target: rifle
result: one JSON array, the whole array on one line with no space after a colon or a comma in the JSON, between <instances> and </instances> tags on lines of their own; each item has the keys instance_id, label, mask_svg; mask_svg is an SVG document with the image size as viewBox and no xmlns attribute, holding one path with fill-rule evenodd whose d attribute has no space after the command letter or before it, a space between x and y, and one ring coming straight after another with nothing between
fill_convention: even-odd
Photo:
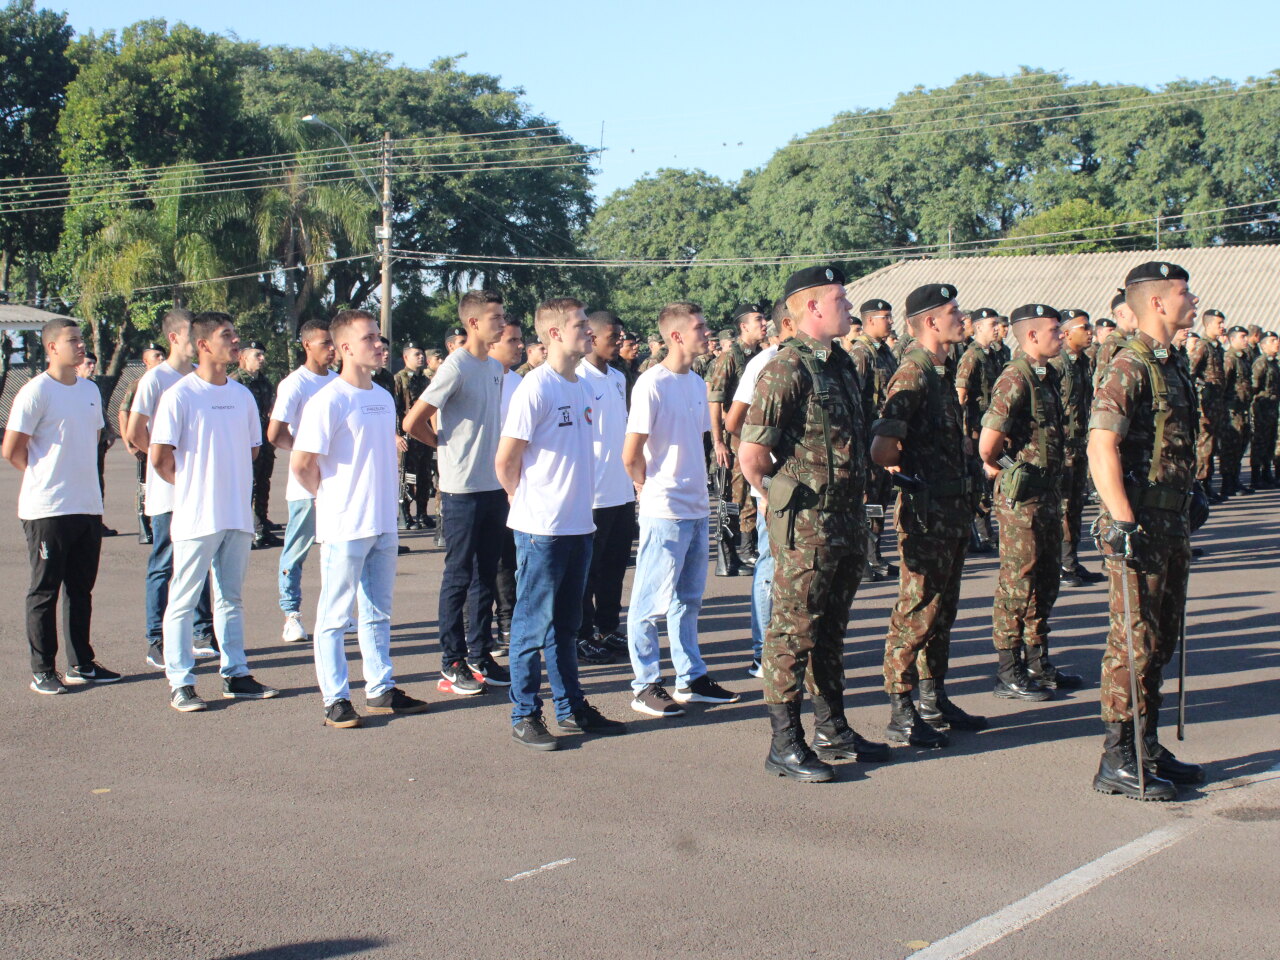
<instances>
[{"instance_id":1,"label":"rifle","mask_svg":"<svg viewBox=\"0 0 1280 960\"><path fill-rule=\"evenodd\" d=\"M149 518L146 513L146 482L147 464L145 456L136 458L137 487L136 492L136 512L139 526L138 541L142 544L152 544L153 538Z\"/></svg>"},{"instance_id":2,"label":"rifle","mask_svg":"<svg viewBox=\"0 0 1280 960\"><path fill-rule=\"evenodd\" d=\"M739 572L741 563L736 549L741 540L739 521L740 506L733 500L731 485L732 481L731 472L728 468L717 467L714 473L714 487L717 500L716 524L717 558L715 576L720 577L736 576Z\"/></svg>"}]
</instances>

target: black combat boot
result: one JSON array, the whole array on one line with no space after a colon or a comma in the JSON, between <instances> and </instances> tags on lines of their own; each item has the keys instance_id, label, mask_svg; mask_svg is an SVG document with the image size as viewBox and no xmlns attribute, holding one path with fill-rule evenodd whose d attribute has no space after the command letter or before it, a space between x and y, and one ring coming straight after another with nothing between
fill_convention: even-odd
<instances>
[{"instance_id":1,"label":"black combat boot","mask_svg":"<svg viewBox=\"0 0 1280 960\"><path fill-rule=\"evenodd\" d=\"M1050 662L1047 642L1040 644L1027 644L1025 648L1026 664L1026 672L1031 680L1048 689L1066 690L1081 689L1084 685L1084 680L1079 676L1062 672Z\"/></svg>"},{"instance_id":2,"label":"black combat boot","mask_svg":"<svg viewBox=\"0 0 1280 960\"><path fill-rule=\"evenodd\" d=\"M937 730L944 731L950 729L979 731L988 728L987 718L968 714L948 699L943 680L931 679L920 679L919 684L919 700L918 715L930 726Z\"/></svg>"},{"instance_id":3,"label":"black combat boot","mask_svg":"<svg viewBox=\"0 0 1280 960\"><path fill-rule=\"evenodd\" d=\"M1021 648L998 650L997 679L992 693L998 698L1042 702L1052 698L1051 692L1029 677L1021 657Z\"/></svg>"},{"instance_id":4,"label":"black combat boot","mask_svg":"<svg viewBox=\"0 0 1280 960\"><path fill-rule=\"evenodd\" d=\"M859 735L846 721L842 695L831 696L815 696L812 701L816 724L816 728L812 743L814 750L822 760L853 759L862 762L883 762L891 759L891 750L887 744L872 742Z\"/></svg>"},{"instance_id":5,"label":"black combat boot","mask_svg":"<svg viewBox=\"0 0 1280 960\"><path fill-rule=\"evenodd\" d=\"M890 694L891 710L891 717L885 732L886 737L890 742L930 748L940 748L949 745L949 739L946 734L935 729L924 721L917 712L910 694Z\"/></svg>"},{"instance_id":6,"label":"black combat boot","mask_svg":"<svg viewBox=\"0 0 1280 960\"><path fill-rule=\"evenodd\" d=\"M1083 586L1085 581L1074 566L1069 567L1064 565L1060 567L1060 583L1062 586L1075 587Z\"/></svg>"},{"instance_id":7,"label":"black combat boot","mask_svg":"<svg viewBox=\"0 0 1280 960\"><path fill-rule=\"evenodd\" d=\"M739 554L740 561L743 565L752 566L756 563L759 557L756 538L756 531L753 530L748 533L743 531L742 538L742 544Z\"/></svg>"},{"instance_id":8,"label":"black combat boot","mask_svg":"<svg viewBox=\"0 0 1280 960\"><path fill-rule=\"evenodd\" d=\"M1159 743L1157 730L1158 712L1150 710L1143 716L1144 738L1144 755L1145 767L1148 777L1154 775L1179 785L1197 785L1205 782L1206 776L1204 769L1199 765L1178 760L1169 750Z\"/></svg>"},{"instance_id":9,"label":"black combat boot","mask_svg":"<svg viewBox=\"0 0 1280 960\"><path fill-rule=\"evenodd\" d=\"M1176 799L1176 789L1171 782L1145 771L1145 793L1141 787L1138 775L1133 722L1103 724L1106 729L1103 752L1098 771L1093 782L1094 789L1101 793L1116 794L1142 800L1169 801Z\"/></svg>"},{"instance_id":10,"label":"black combat boot","mask_svg":"<svg viewBox=\"0 0 1280 960\"><path fill-rule=\"evenodd\" d=\"M771 748L765 763L766 772L804 782L828 782L834 779L834 769L819 759L804 741L803 730L800 717L801 703L797 700L786 704L766 704L772 730Z\"/></svg>"},{"instance_id":11,"label":"black combat boot","mask_svg":"<svg viewBox=\"0 0 1280 960\"><path fill-rule=\"evenodd\" d=\"M1106 580L1106 575L1100 572L1089 570L1077 561L1074 566L1075 575L1085 584L1099 583Z\"/></svg>"}]
</instances>

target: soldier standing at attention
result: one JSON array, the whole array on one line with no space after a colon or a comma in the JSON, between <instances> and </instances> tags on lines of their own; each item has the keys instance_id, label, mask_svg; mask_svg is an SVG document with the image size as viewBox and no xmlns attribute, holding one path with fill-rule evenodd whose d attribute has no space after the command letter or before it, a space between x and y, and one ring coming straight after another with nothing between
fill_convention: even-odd
<instances>
[{"instance_id":1,"label":"soldier standing at attention","mask_svg":"<svg viewBox=\"0 0 1280 960\"><path fill-rule=\"evenodd\" d=\"M997 323L1001 318L993 308L981 308L970 313L968 320L973 332L972 340L959 359L956 375L956 392L964 414L965 430L964 446L966 454L975 467L980 463L977 446L982 427L981 422L989 403L992 389L1003 368L997 335ZM971 526L971 550L985 555L993 550L995 537L991 524L992 501L989 489L985 486Z\"/></svg>"},{"instance_id":2,"label":"soldier standing at attention","mask_svg":"<svg viewBox=\"0 0 1280 960\"><path fill-rule=\"evenodd\" d=\"M1001 370L1012 358L1011 349L1007 342L1010 332L1010 323L1008 318L1001 316L996 319L995 327L996 331L995 352Z\"/></svg>"},{"instance_id":3,"label":"soldier standing at attention","mask_svg":"<svg viewBox=\"0 0 1280 960\"><path fill-rule=\"evenodd\" d=\"M1200 766L1179 761L1159 743L1157 733L1163 667L1172 659L1182 629L1191 556L1188 514L1195 469L1195 401L1190 375L1169 349L1176 332L1195 322L1197 298L1190 292L1188 272L1173 263L1149 262L1132 269L1126 278L1126 301L1138 319L1138 333L1102 374L1090 416L1089 467L1104 507L1098 523L1109 575L1110 625L1102 667L1101 705L1106 734L1101 762L1093 784L1097 791L1141 799L1171 800L1176 797L1175 783L1203 783L1204 773ZM1141 715L1145 790L1138 776L1135 721ZM1137 704L1132 702L1131 681L1138 691Z\"/></svg>"},{"instance_id":4,"label":"soldier standing at attention","mask_svg":"<svg viewBox=\"0 0 1280 960\"><path fill-rule=\"evenodd\" d=\"M1188 345L1189 368L1198 394L1199 428L1196 444L1197 463L1196 478L1202 485L1212 502L1222 502L1222 497L1215 495L1210 486L1213 470L1215 454L1221 454L1219 447L1226 422L1225 400L1223 390L1225 382L1225 364L1224 353L1218 339L1223 333L1225 318L1220 311L1211 309L1204 312L1201 319L1204 335L1193 340Z\"/></svg>"},{"instance_id":5,"label":"soldier standing at attention","mask_svg":"<svg viewBox=\"0 0 1280 960\"><path fill-rule=\"evenodd\" d=\"M1251 378L1251 365L1248 359L1247 328L1237 325L1228 330L1229 348L1226 352L1224 366L1224 395L1227 414L1222 435L1220 466L1222 474L1221 495L1224 499L1238 493L1252 494L1253 489L1239 482L1244 449L1249 442L1249 414L1252 401Z\"/></svg>"},{"instance_id":6,"label":"soldier standing at attention","mask_svg":"<svg viewBox=\"0 0 1280 960\"><path fill-rule=\"evenodd\" d=\"M931 284L915 289L906 300L907 322L915 341L890 381L880 418L872 426L871 461L903 478L896 515L901 566L898 598L892 613L886 641L884 674L892 711L886 735L892 742L931 747L947 746L946 729L983 729L987 720L969 715L949 701L944 686L949 658L950 631L956 616L971 518L980 487L970 472L963 446L962 410L945 360L950 346L961 341L963 326L955 285ZM919 685L920 713L910 694Z\"/></svg>"},{"instance_id":7,"label":"soldier standing at attention","mask_svg":"<svg viewBox=\"0 0 1280 960\"><path fill-rule=\"evenodd\" d=\"M1088 418L1092 399L1092 385L1087 354L1092 338L1088 314L1081 310L1069 309L1063 312L1061 325L1062 351L1048 362L1057 372L1063 413L1064 459L1062 478L1062 515L1063 533L1061 547L1060 581L1063 586L1080 586L1106 579L1103 575L1087 570L1078 560L1082 518L1088 482L1087 449Z\"/></svg>"},{"instance_id":8,"label":"soldier standing at attention","mask_svg":"<svg viewBox=\"0 0 1280 960\"><path fill-rule=\"evenodd\" d=\"M1120 290L1112 299L1111 308L1114 317L1115 329L1101 341L1095 358L1092 384L1095 391L1106 368L1114 357L1136 331L1137 325L1136 318L1126 303L1124 291Z\"/></svg>"},{"instance_id":9,"label":"soldier standing at attention","mask_svg":"<svg viewBox=\"0 0 1280 960\"><path fill-rule=\"evenodd\" d=\"M834 267L812 267L790 275L783 295L797 332L762 370L742 431L741 454L748 481L763 493L772 554L776 565L771 619L765 633L763 660L764 697L772 730L771 747L764 765L767 772L806 782L827 782L835 773L823 759L885 760L890 755L886 745L865 741L846 723L843 699L843 645L851 603L861 580L867 546L863 505L867 472L865 426L856 374L847 354L832 342L848 332L850 305L845 294L843 274ZM801 682L811 691L816 724L813 752L806 743L801 718Z\"/></svg>"},{"instance_id":10,"label":"soldier standing at attention","mask_svg":"<svg viewBox=\"0 0 1280 960\"><path fill-rule=\"evenodd\" d=\"M1010 317L1021 355L1005 368L993 388L991 402L983 419L979 450L986 476L995 481L995 507L1000 525L1000 565L993 609L993 640L999 659L994 695L1004 699L1039 701L1051 698L1048 688L1079 688L1082 679L1058 672L1048 659L1049 617L1059 592L1058 558L1063 535L1060 479L1065 465L1064 415L1058 371L1050 362L1062 350L1058 312L1045 304L1030 304L1016 308Z\"/></svg>"},{"instance_id":11,"label":"soldier standing at attention","mask_svg":"<svg viewBox=\"0 0 1280 960\"><path fill-rule=\"evenodd\" d=\"M399 492L399 520L402 530L434 529L435 523L428 515L428 505L432 494L431 479L432 449L420 441L404 435L402 424L405 413L413 406L430 381L425 371L426 355L420 343L410 339L404 344L402 352L404 367L393 378L394 390L393 395L397 409L397 432L405 442L405 449L400 452L402 486ZM411 510L412 504L416 504L416 517Z\"/></svg>"},{"instance_id":12,"label":"soldier standing at attention","mask_svg":"<svg viewBox=\"0 0 1280 960\"><path fill-rule=\"evenodd\" d=\"M254 340L241 350L234 378L251 392L257 407L263 439L267 436L267 428L275 400L275 386L265 371L265 347L260 341ZM261 549L280 545L282 541L273 534L268 515L271 478L275 461L275 448L268 442L263 442L253 463L253 480L252 503L255 520L255 533L250 549Z\"/></svg>"},{"instance_id":13,"label":"soldier standing at attention","mask_svg":"<svg viewBox=\"0 0 1280 960\"><path fill-rule=\"evenodd\" d=\"M892 310L889 302L874 298L863 303L859 310L862 323L862 334L850 342L849 353L859 377L862 407L866 424L865 436L869 438L872 423L879 414L889 382L898 365L886 341L892 330ZM897 569L882 558L880 542L885 523L884 512L892 501L893 489L888 473L878 466L869 465L866 506L869 547L863 579L876 583L896 576Z\"/></svg>"},{"instance_id":14,"label":"soldier standing at attention","mask_svg":"<svg viewBox=\"0 0 1280 960\"><path fill-rule=\"evenodd\" d=\"M1260 354L1252 369L1252 387L1253 391L1252 424L1253 435L1250 450L1252 486L1256 487L1276 487L1276 477L1273 471L1273 455L1277 442L1277 424L1280 417L1280 367L1277 363L1277 354L1280 350L1280 336L1273 330L1262 335L1259 345Z\"/></svg>"}]
</instances>

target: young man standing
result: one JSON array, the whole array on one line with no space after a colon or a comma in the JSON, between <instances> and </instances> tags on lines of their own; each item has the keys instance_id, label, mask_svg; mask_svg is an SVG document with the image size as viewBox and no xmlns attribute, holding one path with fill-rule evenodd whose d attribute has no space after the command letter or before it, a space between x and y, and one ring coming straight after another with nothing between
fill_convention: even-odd
<instances>
[{"instance_id":1,"label":"young man standing","mask_svg":"<svg viewBox=\"0 0 1280 960\"><path fill-rule=\"evenodd\" d=\"M321 593L317 608L314 646L317 675L325 709L324 724L336 728L359 727L362 721L351 704L343 633L354 601L359 604L359 643L365 682L366 709L375 714L417 714L427 711L427 704L409 696L395 686L390 653L390 624L398 543L397 524L398 474L394 397L371 381L384 352L376 319L365 311L343 310L330 323L329 334L342 359L342 372L312 397L299 422L291 457L291 472L315 499L316 539L321 544Z\"/></svg>"},{"instance_id":2,"label":"young man standing","mask_svg":"<svg viewBox=\"0 0 1280 960\"><path fill-rule=\"evenodd\" d=\"M578 681L576 642L584 589L592 553L594 468L591 389L574 369L590 347L591 335L581 301L563 297L540 304L535 316L536 333L547 348L547 361L527 375L513 397L496 458L497 473L512 502L508 525L514 532L518 559L517 590L510 655L513 740L532 749L555 750L559 743L549 734L541 714L541 657L545 655L559 729L569 732L624 733L625 725L605 718L586 701Z\"/></svg>"},{"instance_id":3,"label":"young man standing","mask_svg":"<svg viewBox=\"0 0 1280 960\"><path fill-rule=\"evenodd\" d=\"M667 345L666 357L643 373L634 387L622 459L639 498L640 540L628 617L628 641L634 674L632 709L663 719L683 715L679 702L730 703L740 698L712 681L699 654L697 626L708 566L709 503L702 437L710 428L705 382L690 370L694 359L708 350L707 328L700 305L683 300L663 307L657 325ZM658 621L666 616L677 685L673 701L660 679Z\"/></svg>"},{"instance_id":4,"label":"young man standing","mask_svg":"<svg viewBox=\"0 0 1280 960\"><path fill-rule=\"evenodd\" d=\"M39 694L62 694L67 689L56 671L58 602L60 590L67 590L69 662L65 682L73 685L117 681L121 676L96 663L91 640L92 591L98 571L102 534L102 495L95 466L97 446L104 423L101 395L93 382L77 377L76 368L84 358L84 343L78 324L69 318L50 320L40 331L48 362L48 370L21 387L12 405L0 453L23 474L18 508L29 550L32 573L26 600L26 624L33 678L29 687Z\"/></svg>"},{"instance_id":5,"label":"young man standing","mask_svg":"<svg viewBox=\"0 0 1280 960\"><path fill-rule=\"evenodd\" d=\"M330 369L335 353L328 323L321 320L308 320L298 332L305 362L280 382L267 430L267 441L281 451L291 451L296 430L306 404L320 389L334 380L337 375ZM283 642L301 642L309 639L301 618L301 582L303 565L315 540L316 523L314 495L298 480L291 469L286 486L288 517L284 541L278 567L279 603L285 618L282 634Z\"/></svg>"},{"instance_id":6,"label":"young man standing","mask_svg":"<svg viewBox=\"0 0 1280 960\"><path fill-rule=\"evenodd\" d=\"M129 426L130 412L140 379L133 381L126 390L118 409L117 416L118 432L124 442L126 451L135 458L137 465L138 494L136 499L139 528L139 542L150 546L153 542L150 518L146 513L145 496L147 450L136 448L129 440ZM156 342L146 344L141 353L141 358L144 368L144 374L165 360L165 353Z\"/></svg>"},{"instance_id":7,"label":"young man standing","mask_svg":"<svg viewBox=\"0 0 1280 960\"><path fill-rule=\"evenodd\" d=\"M220 312L197 314L190 326L198 357L197 370L164 394L156 414L150 454L152 471L174 485L174 508L171 529L174 571L169 603L164 618L164 652L173 708L184 713L204 710L208 705L196 694L192 634L195 606L207 580L212 573L215 621L221 642L222 696L229 699L267 699L279 692L254 680L245 659L242 590L254 529L252 509L252 461L262 441L259 414L251 392L227 376L227 367L239 358L239 340L230 316Z\"/></svg>"}]
</instances>

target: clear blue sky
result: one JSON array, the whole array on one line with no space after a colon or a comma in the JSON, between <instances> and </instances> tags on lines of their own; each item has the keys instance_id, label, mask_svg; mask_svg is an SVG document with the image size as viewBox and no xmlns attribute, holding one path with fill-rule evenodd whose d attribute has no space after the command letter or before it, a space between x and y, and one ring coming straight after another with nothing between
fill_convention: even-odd
<instances>
[{"instance_id":1,"label":"clear blue sky","mask_svg":"<svg viewBox=\"0 0 1280 960\"><path fill-rule=\"evenodd\" d=\"M656 0L634 4L575 0L475 0L363 3L226 0L44 0L47 6L66 9L77 31L101 31L155 16L266 43L326 47L336 45L388 51L404 64L422 68L441 55L467 54L462 68L499 75L506 86L523 88L530 107L561 124L578 141L598 146L603 122L606 152L596 186L601 197L663 166L698 167L730 180L763 163L787 139L824 125L840 109L886 107L897 93L920 83L933 88L975 70L997 75L1028 67L1065 70L1073 80L1157 85L1180 78L1244 80L1280 67L1280 4L1275 0L1228 0L1224 2L1085 0L1054 4L983 4L910 0L770 3L754 0L732 3Z\"/></svg>"}]
</instances>

